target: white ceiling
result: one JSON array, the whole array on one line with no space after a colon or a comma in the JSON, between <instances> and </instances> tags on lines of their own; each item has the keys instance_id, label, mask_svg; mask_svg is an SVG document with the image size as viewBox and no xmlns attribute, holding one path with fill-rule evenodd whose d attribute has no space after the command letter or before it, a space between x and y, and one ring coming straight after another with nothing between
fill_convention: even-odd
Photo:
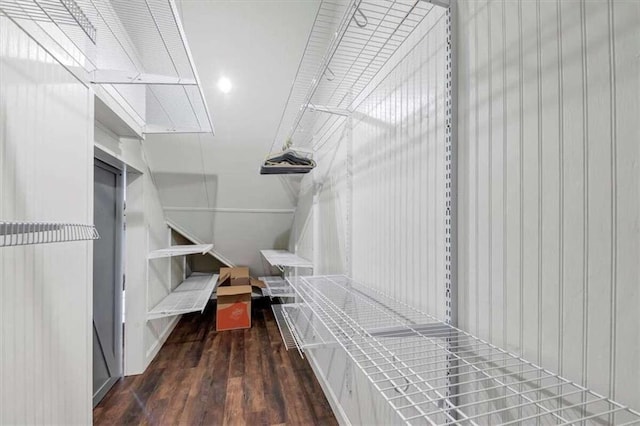
<instances>
[{"instance_id":1,"label":"white ceiling","mask_svg":"<svg viewBox=\"0 0 640 426\"><path fill-rule=\"evenodd\" d=\"M149 135L144 144L160 197L168 217L201 241L213 241L217 252L237 265L249 265L255 274L264 272L258 250L266 248L286 248L296 200L277 176L259 176L259 167L272 144L300 60L319 5L319 1L219 1L177 0L177 4L217 134L163 135ZM226 96L217 89L217 80L223 76L229 77L234 87Z\"/></svg>"}]
</instances>

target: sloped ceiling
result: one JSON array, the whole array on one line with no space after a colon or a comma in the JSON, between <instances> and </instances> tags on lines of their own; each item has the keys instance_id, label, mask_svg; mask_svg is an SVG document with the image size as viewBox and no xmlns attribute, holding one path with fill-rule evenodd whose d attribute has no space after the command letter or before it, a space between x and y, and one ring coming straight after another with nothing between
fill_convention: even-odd
<instances>
[{"instance_id":1,"label":"sloped ceiling","mask_svg":"<svg viewBox=\"0 0 640 426\"><path fill-rule=\"evenodd\" d=\"M318 8L318 1L218 1L178 0L177 4L217 134L148 135L144 143L147 157L167 218L196 240L213 242L215 251L224 259L234 264L250 266L253 274L259 275L267 271L258 251L265 248L287 248L296 196L279 176L259 176L259 167L272 144L301 57ZM229 94L222 94L217 87L218 79L224 75L232 81L233 88Z\"/></svg>"}]
</instances>

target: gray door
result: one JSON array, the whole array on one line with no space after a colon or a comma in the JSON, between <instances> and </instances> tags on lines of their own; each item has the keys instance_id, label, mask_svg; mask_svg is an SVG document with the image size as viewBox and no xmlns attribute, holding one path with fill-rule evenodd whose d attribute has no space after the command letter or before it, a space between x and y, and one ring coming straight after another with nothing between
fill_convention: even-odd
<instances>
[{"instance_id":1,"label":"gray door","mask_svg":"<svg viewBox=\"0 0 640 426\"><path fill-rule=\"evenodd\" d=\"M94 266L93 273L93 402L94 408L122 374L122 302L123 278L121 264L122 223L123 207L121 184L122 180L122 172L95 159L94 172L94 223L101 237L94 242L93 261Z\"/></svg>"}]
</instances>

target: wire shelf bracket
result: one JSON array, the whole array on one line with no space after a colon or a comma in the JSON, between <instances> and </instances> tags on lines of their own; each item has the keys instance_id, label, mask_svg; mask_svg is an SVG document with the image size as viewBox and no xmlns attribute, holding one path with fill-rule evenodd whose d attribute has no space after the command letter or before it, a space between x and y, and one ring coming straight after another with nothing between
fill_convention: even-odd
<instances>
[{"instance_id":1,"label":"wire shelf bracket","mask_svg":"<svg viewBox=\"0 0 640 426\"><path fill-rule=\"evenodd\" d=\"M0 221L0 247L5 247L29 245L66 242L76 241L95 240L100 238L99 234L96 228L92 225L68 223L46 222L12 222Z\"/></svg>"}]
</instances>

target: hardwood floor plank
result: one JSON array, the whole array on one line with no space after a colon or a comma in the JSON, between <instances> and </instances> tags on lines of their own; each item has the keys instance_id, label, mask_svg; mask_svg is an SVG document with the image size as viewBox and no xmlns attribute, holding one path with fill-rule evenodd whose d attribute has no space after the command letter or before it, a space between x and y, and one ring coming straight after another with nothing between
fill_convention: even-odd
<instances>
[{"instance_id":1,"label":"hardwood floor plank","mask_svg":"<svg viewBox=\"0 0 640 426\"><path fill-rule=\"evenodd\" d=\"M215 332L215 304L211 303L202 314L185 314L153 362L142 375L124 378L117 383L94 411L94 425L189 425L290 425L311 424L332 425L337 424L318 383L306 360L301 359L297 352L285 350L269 304L265 300L253 303L252 329L220 332Z\"/></svg>"},{"instance_id":2,"label":"hardwood floor plank","mask_svg":"<svg viewBox=\"0 0 640 426\"><path fill-rule=\"evenodd\" d=\"M243 387L243 383L244 379L241 377L232 377L234 378L229 378L226 393L226 398L224 410L224 425L243 425L247 424L245 418Z\"/></svg>"}]
</instances>

